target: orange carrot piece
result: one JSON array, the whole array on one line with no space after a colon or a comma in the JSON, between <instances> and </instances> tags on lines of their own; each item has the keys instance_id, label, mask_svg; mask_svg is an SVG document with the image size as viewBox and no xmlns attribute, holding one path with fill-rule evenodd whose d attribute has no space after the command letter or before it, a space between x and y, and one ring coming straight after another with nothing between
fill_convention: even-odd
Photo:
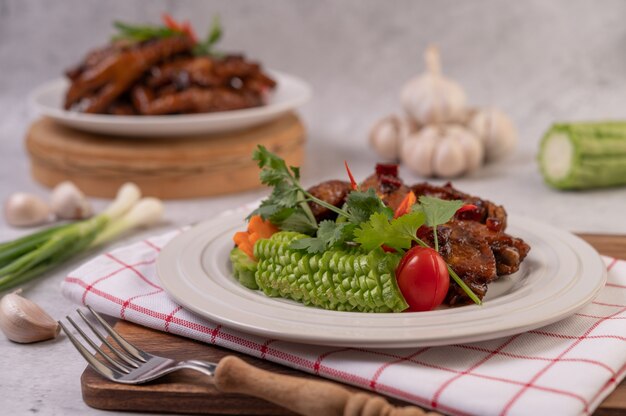
<instances>
[{"instance_id":1,"label":"orange carrot piece","mask_svg":"<svg viewBox=\"0 0 626 416\"><path fill-rule=\"evenodd\" d=\"M253 246L249 241L245 241L238 245L238 248L248 255L251 259L255 259L254 254Z\"/></svg>"},{"instance_id":2,"label":"orange carrot piece","mask_svg":"<svg viewBox=\"0 0 626 416\"><path fill-rule=\"evenodd\" d=\"M256 232L251 232L253 233L249 233L249 237L248 240L254 247L254 244L262 237Z\"/></svg>"},{"instance_id":3,"label":"orange carrot piece","mask_svg":"<svg viewBox=\"0 0 626 416\"><path fill-rule=\"evenodd\" d=\"M246 232L238 232L233 236L233 240L238 247L242 242L245 242L249 241L249 234Z\"/></svg>"}]
</instances>

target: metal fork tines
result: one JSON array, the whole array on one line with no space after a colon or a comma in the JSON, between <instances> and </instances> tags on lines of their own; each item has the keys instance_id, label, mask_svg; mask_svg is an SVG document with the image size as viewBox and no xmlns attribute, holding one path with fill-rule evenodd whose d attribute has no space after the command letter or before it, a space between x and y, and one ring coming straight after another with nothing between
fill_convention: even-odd
<instances>
[{"instance_id":1,"label":"metal fork tines","mask_svg":"<svg viewBox=\"0 0 626 416\"><path fill-rule=\"evenodd\" d=\"M97 355L92 355L88 348L74 335L63 322L59 321L61 327L72 343L92 368L104 377L116 382L130 384L139 384L153 380L171 372L184 368L196 370L210 376L214 376L216 364L206 362L198 360L178 361L150 354L138 348L126 340L109 325L101 316L88 306L89 310L101 326L118 346L116 347L95 327L81 310L77 308L77 313L91 331L108 349L112 353L108 354L69 316L65 317L90 347L95 351ZM97 359L98 354L103 360Z\"/></svg>"}]
</instances>

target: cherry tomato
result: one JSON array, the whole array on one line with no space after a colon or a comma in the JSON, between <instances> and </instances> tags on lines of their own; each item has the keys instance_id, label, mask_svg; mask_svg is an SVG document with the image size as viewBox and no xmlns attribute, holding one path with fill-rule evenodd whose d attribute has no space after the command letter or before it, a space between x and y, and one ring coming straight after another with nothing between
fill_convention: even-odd
<instances>
[{"instance_id":1,"label":"cherry tomato","mask_svg":"<svg viewBox=\"0 0 626 416\"><path fill-rule=\"evenodd\" d=\"M449 288L450 280L446 263L439 253L432 249L418 246L408 250L401 260L396 270L397 281L402 294L409 305L409 311L426 311L434 309L442 303L446 295Z\"/></svg>"}]
</instances>

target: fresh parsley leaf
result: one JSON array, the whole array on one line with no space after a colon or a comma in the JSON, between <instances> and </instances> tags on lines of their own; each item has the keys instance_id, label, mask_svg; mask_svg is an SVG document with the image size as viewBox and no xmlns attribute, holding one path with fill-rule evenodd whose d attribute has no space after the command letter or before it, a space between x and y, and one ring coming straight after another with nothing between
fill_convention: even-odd
<instances>
[{"instance_id":1,"label":"fresh parsley leaf","mask_svg":"<svg viewBox=\"0 0 626 416\"><path fill-rule=\"evenodd\" d=\"M425 222L425 215L420 212L413 212L399 217L391 221L391 229L393 233L400 237L404 238L408 240L413 241L416 235L417 231Z\"/></svg>"},{"instance_id":2,"label":"fresh parsley leaf","mask_svg":"<svg viewBox=\"0 0 626 416\"><path fill-rule=\"evenodd\" d=\"M368 221L364 223L354 231L355 241L361 245L364 250L372 250L384 245L397 249L406 249L410 248L415 238L417 230L425 223L425 217L423 213L419 212L413 212L390 221L385 212L379 212L373 214Z\"/></svg>"},{"instance_id":3,"label":"fresh parsley leaf","mask_svg":"<svg viewBox=\"0 0 626 416\"><path fill-rule=\"evenodd\" d=\"M424 213L426 220L426 225L433 227L446 223L452 219L458 209L464 205L463 201L457 200L444 200L428 196L420 196L419 201L419 209Z\"/></svg>"},{"instance_id":4,"label":"fresh parsley leaf","mask_svg":"<svg viewBox=\"0 0 626 416\"><path fill-rule=\"evenodd\" d=\"M260 215L264 221L279 213L283 209L277 204L272 201L269 197L268 199L262 201L258 208L251 212L247 218L248 220L254 215Z\"/></svg>"},{"instance_id":5,"label":"fresh parsley leaf","mask_svg":"<svg viewBox=\"0 0 626 416\"><path fill-rule=\"evenodd\" d=\"M314 234L317 228L316 224L312 223L309 217L299 208L286 208L279 212L275 216L270 217L270 221L284 231L293 231L309 235Z\"/></svg>"},{"instance_id":6,"label":"fresh parsley leaf","mask_svg":"<svg viewBox=\"0 0 626 416\"><path fill-rule=\"evenodd\" d=\"M300 178L300 167L290 166L290 168L293 173L294 178L297 180L301 179Z\"/></svg>"},{"instance_id":7,"label":"fresh parsley leaf","mask_svg":"<svg viewBox=\"0 0 626 416\"><path fill-rule=\"evenodd\" d=\"M346 202L346 209L350 216L350 221L356 224L360 224L368 221L373 214L378 213L384 213L386 217L391 218L393 217L393 212L390 208L386 207L373 188L371 188L366 191L353 191L348 194Z\"/></svg>"},{"instance_id":8,"label":"fresh parsley leaf","mask_svg":"<svg viewBox=\"0 0 626 416\"><path fill-rule=\"evenodd\" d=\"M318 238L324 240L329 248L339 243L344 242L354 228L351 224L345 223L337 223L333 221L326 220L319 223L319 227L317 233Z\"/></svg>"},{"instance_id":9,"label":"fresh parsley leaf","mask_svg":"<svg viewBox=\"0 0 626 416\"><path fill-rule=\"evenodd\" d=\"M253 160L257 161L258 165L260 169L267 168L281 171L288 174L288 169L286 164L284 160L278 156L272 153L263 146L262 145L258 145L253 154Z\"/></svg>"},{"instance_id":10,"label":"fresh parsley leaf","mask_svg":"<svg viewBox=\"0 0 626 416\"><path fill-rule=\"evenodd\" d=\"M305 249L309 253L320 253L332 248L340 245L352 239L356 225L347 222L339 223L328 220L320 222L317 232L317 237L313 238L306 238L297 240L289 247L296 249Z\"/></svg>"},{"instance_id":11,"label":"fresh parsley leaf","mask_svg":"<svg viewBox=\"0 0 626 416\"><path fill-rule=\"evenodd\" d=\"M311 238L304 238L293 241L290 245L290 248L298 250L306 250L310 254L314 254L324 252L326 249L326 245L323 240L318 238L313 237Z\"/></svg>"}]
</instances>

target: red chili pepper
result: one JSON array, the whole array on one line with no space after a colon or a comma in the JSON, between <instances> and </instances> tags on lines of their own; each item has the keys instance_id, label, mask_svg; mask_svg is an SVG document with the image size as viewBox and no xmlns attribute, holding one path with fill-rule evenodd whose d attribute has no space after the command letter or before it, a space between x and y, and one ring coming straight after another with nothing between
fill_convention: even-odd
<instances>
[{"instance_id":1,"label":"red chili pepper","mask_svg":"<svg viewBox=\"0 0 626 416\"><path fill-rule=\"evenodd\" d=\"M416 198L415 194L411 191L408 192L394 213L394 218L397 218L409 213L412 206L416 203Z\"/></svg>"},{"instance_id":2,"label":"red chili pepper","mask_svg":"<svg viewBox=\"0 0 626 416\"><path fill-rule=\"evenodd\" d=\"M396 251L396 250L392 248L385 245L382 245L381 247L384 252L395 253Z\"/></svg>"},{"instance_id":3,"label":"red chili pepper","mask_svg":"<svg viewBox=\"0 0 626 416\"><path fill-rule=\"evenodd\" d=\"M471 204L466 204L464 205L456 211L456 213L457 215L468 211L474 211L478 209L479 208L475 205Z\"/></svg>"},{"instance_id":4,"label":"red chili pepper","mask_svg":"<svg viewBox=\"0 0 626 416\"><path fill-rule=\"evenodd\" d=\"M193 43L197 43L197 37L189 21L187 19L182 25L182 32L188 36L193 42Z\"/></svg>"},{"instance_id":5,"label":"red chili pepper","mask_svg":"<svg viewBox=\"0 0 626 416\"><path fill-rule=\"evenodd\" d=\"M165 25L170 29L176 31L182 31L182 27L181 26L172 16L167 13L163 13L162 15L162 19Z\"/></svg>"},{"instance_id":6,"label":"red chili pepper","mask_svg":"<svg viewBox=\"0 0 626 416\"><path fill-rule=\"evenodd\" d=\"M344 164L348 175L350 180L352 189L356 191L358 189L358 185L354 178L350 169L347 163L348 162L344 160Z\"/></svg>"}]
</instances>

